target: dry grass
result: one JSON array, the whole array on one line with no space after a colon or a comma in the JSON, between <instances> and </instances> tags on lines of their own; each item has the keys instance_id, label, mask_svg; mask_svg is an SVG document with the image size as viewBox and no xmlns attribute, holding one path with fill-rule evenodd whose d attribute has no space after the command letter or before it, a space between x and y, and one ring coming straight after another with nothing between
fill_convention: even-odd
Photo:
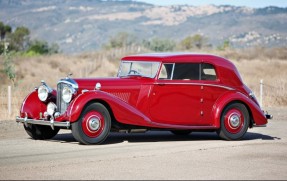
<instances>
[{"instance_id":1,"label":"dry grass","mask_svg":"<svg viewBox=\"0 0 287 181\"><path fill-rule=\"evenodd\" d=\"M105 51L90 53L84 53L80 55L71 56L63 55L44 56L28 58L19 57L14 59L15 66L17 74L16 86L12 88L12 114L8 116L7 105L7 91L8 81L3 79L0 80L0 120L7 119L15 119L15 117L18 113L22 102L26 95L37 86L39 86L41 80L45 80L51 87L55 87L58 80L65 77L70 73L73 73L72 77L99 77L116 76L120 58L126 55L138 53L147 51L136 47L129 49L121 49L109 51ZM224 51L209 51L207 52L225 57L233 62L238 69L245 83L254 91L258 99L259 97L260 78L264 80L264 94L263 107L279 106L287 106L287 94L286 90L287 86L287 53L286 48L280 49L262 49L256 48L252 50L246 50L236 51L232 50Z\"/></svg>"},{"instance_id":2,"label":"dry grass","mask_svg":"<svg viewBox=\"0 0 287 181\"><path fill-rule=\"evenodd\" d=\"M262 61L257 59L252 61L248 60L235 61L234 63L238 69L241 75L243 80L247 86L253 90L258 100L260 95L260 80L263 79L263 107L280 106L287 106L287 94L286 90L287 86L287 61L277 60Z\"/></svg>"},{"instance_id":3,"label":"dry grass","mask_svg":"<svg viewBox=\"0 0 287 181\"><path fill-rule=\"evenodd\" d=\"M8 115L8 106L7 87L10 85L8 80L0 79L0 120L13 119L18 115L22 102L29 92L30 92L36 87L40 85L41 80L45 80L48 85L55 88L57 83L61 78L65 78L69 73L73 73L72 77L84 78L93 77L114 77L117 73L121 57L130 54L135 54L146 50L144 50L137 47L130 47L132 48L116 49L109 51L105 51L90 53L84 53L80 55L71 56L65 55L40 56L38 57L17 57L13 59L16 71L16 86L12 86L12 114ZM2 60L0 56L0 63Z\"/></svg>"},{"instance_id":4,"label":"dry grass","mask_svg":"<svg viewBox=\"0 0 287 181\"><path fill-rule=\"evenodd\" d=\"M15 119L16 115L19 115L20 107L24 99L33 89L31 86L30 88L24 87L13 87L11 91L11 115L9 115L8 110L8 88L5 86L1 86L0 91L0 120Z\"/></svg>"},{"instance_id":5,"label":"dry grass","mask_svg":"<svg viewBox=\"0 0 287 181\"><path fill-rule=\"evenodd\" d=\"M245 84L253 90L258 100L260 95L260 80L263 79L263 108L267 107L278 106L287 106L287 91L286 93L287 85L287 47L273 48L268 49L260 47L251 48L240 50L229 50L215 53L230 60L235 64L239 71Z\"/></svg>"}]
</instances>

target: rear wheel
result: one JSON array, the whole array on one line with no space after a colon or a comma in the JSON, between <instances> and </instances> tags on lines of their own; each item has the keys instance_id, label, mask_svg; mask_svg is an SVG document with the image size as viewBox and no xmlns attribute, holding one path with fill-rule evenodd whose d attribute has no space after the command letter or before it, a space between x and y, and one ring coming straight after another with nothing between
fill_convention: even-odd
<instances>
[{"instance_id":1,"label":"rear wheel","mask_svg":"<svg viewBox=\"0 0 287 181\"><path fill-rule=\"evenodd\" d=\"M247 131L249 125L250 119L249 113L247 109L243 104L239 103L232 103L226 107L222 113L221 118L221 126L219 130L217 132L220 137L227 140L238 140L242 138L245 134Z\"/></svg>"},{"instance_id":2,"label":"rear wheel","mask_svg":"<svg viewBox=\"0 0 287 181\"><path fill-rule=\"evenodd\" d=\"M93 103L84 109L78 121L72 124L72 133L75 139L78 141L82 144L99 144L103 142L108 136L110 132L111 126L111 118L108 110L107 109L103 104L99 103Z\"/></svg>"},{"instance_id":3,"label":"rear wheel","mask_svg":"<svg viewBox=\"0 0 287 181\"><path fill-rule=\"evenodd\" d=\"M41 140L50 139L54 137L59 131L61 129L57 128L54 128L54 131L51 127L47 126L37 125L28 124L27 128L24 123L24 128L28 135L34 139L37 140Z\"/></svg>"}]
</instances>

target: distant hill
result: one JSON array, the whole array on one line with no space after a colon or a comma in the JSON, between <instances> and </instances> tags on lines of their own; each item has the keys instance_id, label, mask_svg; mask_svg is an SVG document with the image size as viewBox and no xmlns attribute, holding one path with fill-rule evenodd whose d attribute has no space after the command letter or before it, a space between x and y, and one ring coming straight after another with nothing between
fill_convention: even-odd
<instances>
[{"instance_id":1,"label":"distant hill","mask_svg":"<svg viewBox=\"0 0 287 181\"><path fill-rule=\"evenodd\" d=\"M139 41L143 39L150 39L155 37L164 38L171 38L179 41L188 35L201 34L209 38L210 43L215 46L228 39L234 47L245 47L257 45L266 46L287 46L287 8L271 7L256 9L246 7L224 6L216 6L212 5L199 7L186 5L168 6L157 6L144 3L125 0L118 1L114 0L23 0L0 0L0 20L13 27L22 26L26 26L32 31L33 37L43 39L49 42L55 42L59 44L64 53L74 53L99 49L103 43L107 42L109 38L119 32L127 32L136 36Z\"/></svg>"}]
</instances>

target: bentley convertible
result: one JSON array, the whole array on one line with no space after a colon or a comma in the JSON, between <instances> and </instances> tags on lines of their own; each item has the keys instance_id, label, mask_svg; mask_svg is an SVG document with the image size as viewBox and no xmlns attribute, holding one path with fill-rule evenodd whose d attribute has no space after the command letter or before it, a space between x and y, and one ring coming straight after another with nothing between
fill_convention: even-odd
<instances>
[{"instance_id":1,"label":"bentley convertible","mask_svg":"<svg viewBox=\"0 0 287 181\"><path fill-rule=\"evenodd\" d=\"M34 139L50 139L56 135L60 129L70 129L74 138L82 144L100 144L107 138L112 131L118 132L123 131L128 132L154 130L168 130L177 135L187 135L194 131L215 131L222 138L228 140L239 140L244 136L248 129L257 126L265 126L272 115L266 114L260 107L253 93L243 82L236 67L227 59L213 55L185 53L155 53L127 56L122 58L117 77L111 78L105 78L81 79L68 77L60 80L54 90L43 81L40 86L30 93L24 100L20 110L20 114L15 120L24 124L25 131Z\"/></svg>"}]
</instances>

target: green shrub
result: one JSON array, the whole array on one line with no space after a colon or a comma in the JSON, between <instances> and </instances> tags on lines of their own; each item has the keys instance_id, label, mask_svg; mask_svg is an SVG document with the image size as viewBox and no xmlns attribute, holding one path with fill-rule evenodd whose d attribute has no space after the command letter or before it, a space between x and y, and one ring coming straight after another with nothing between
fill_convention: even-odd
<instances>
[{"instance_id":1,"label":"green shrub","mask_svg":"<svg viewBox=\"0 0 287 181\"><path fill-rule=\"evenodd\" d=\"M146 48L156 52L173 51L176 46L176 44L173 40L165 39L153 38L155 39L153 39L149 41L145 41L143 42L143 46L146 47Z\"/></svg>"}]
</instances>

